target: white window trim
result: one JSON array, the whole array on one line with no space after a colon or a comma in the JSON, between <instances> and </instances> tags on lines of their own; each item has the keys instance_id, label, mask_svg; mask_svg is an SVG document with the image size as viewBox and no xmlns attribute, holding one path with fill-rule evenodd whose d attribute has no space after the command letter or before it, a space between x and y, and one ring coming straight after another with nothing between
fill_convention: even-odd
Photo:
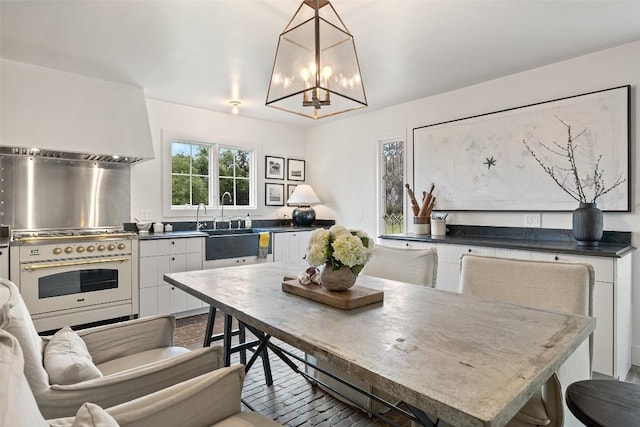
<instances>
[{"instance_id":1,"label":"white window trim","mask_svg":"<svg viewBox=\"0 0 640 427\"><path fill-rule=\"evenodd\" d=\"M250 181L250 195L251 205L238 207L225 205L225 217L229 215L243 217L249 212L253 214L259 214L259 195L258 187L260 180L260 172L258 158L262 158L262 148L260 144L251 143L207 136L162 129L161 147L162 169L162 209L164 218L173 218L192 217L196 215L197 206L172 207L171 182L171 142L177 140L198 144L209 144L215 147L224 146L242 148L254 151L251 161L251 169L254 173L255 179ZM210 199L213 203L207 207L206 218L211 218L222 213L217 188L218 176L217 168L212 173L211 178L212 182L217 184L209 187ZM218 149L210 150L210 161L218 162Z\"/></svg>"}]
</instances>

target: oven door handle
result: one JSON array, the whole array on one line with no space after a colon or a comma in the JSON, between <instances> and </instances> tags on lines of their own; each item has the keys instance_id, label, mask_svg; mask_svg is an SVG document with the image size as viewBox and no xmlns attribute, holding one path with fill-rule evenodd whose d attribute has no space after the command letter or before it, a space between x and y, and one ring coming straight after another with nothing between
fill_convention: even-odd
<instances>
[{"instance_id":1,"label":"oven door handle","mask_svg":"<svg viewBox=\"0 0 640 427\"><path fill-rule=\"evenodd\" d=\"M118 258L92 259L90 260L78 260L52 263L32 264L25 266L23 270L33 271L50 268L64 267L96 264L100 264L118 262L122 263L130 260L130 257L120 257Z\"/></svg>"}]
</instances>

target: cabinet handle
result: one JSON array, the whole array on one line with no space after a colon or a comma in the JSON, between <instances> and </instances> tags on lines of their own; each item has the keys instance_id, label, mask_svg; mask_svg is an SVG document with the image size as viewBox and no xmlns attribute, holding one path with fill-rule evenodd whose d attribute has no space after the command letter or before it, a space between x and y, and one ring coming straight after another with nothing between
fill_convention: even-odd
<instances>
[{"instance_id":1,"label":"cabinet handle","mask_svg":"<svg viewBox=\"0 0 640 427\"><path fill-rule=\"evenodd\" d=\"M558 258L560 257L556 256L555 255L554 260L558 261L560 259Z\"/></svg>"},{"instance_id":2,"label":"cabinet handle","mask_svg":"<svg viewBox=\"0 0 640 427\"><path fill-rule=\"evenodd\" d=\"M172 257L172 261L175 261L175 257Z\"/></svg>"},{"instance_id":3,"label":"cabinet handle","mask_svg":"<svg viewBox=\"0 0 640 427\"><path fill-rule=\"evenodd\" d=\"M468 251L468 253L471 253L472 251L473 250L469 248Z\"/></svg>"},{"instance_id":4,"label":"cabinet handle","mask_svg":"<svg viewBox=\"0 0 640 427\"><path fill-rule=\"evenodd\" d=\"M171 244L174 245L175 245L175 241L171 241Z\"/></svg>"}]
</instances>

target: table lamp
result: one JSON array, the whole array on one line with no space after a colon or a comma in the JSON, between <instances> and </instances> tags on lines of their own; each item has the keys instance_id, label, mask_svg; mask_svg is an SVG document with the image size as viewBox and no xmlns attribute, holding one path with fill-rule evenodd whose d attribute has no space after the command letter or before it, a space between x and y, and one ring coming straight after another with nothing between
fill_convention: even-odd
<instances>
[{"instance_id":1,"label":"table lamp","mask_svg":"<svg viewBox=\"0 0 640 427\"><path fill-rule=\"evenodd\" d=\"M305 184L301 184L296 186L293 192L287 201L287 205L297 206L293 211L292 218L295 225L304 226L312 225L316 217L315 210L309 205L321 203L321 201L316 194L310 185Z\"/></svg>"}]
</instances>

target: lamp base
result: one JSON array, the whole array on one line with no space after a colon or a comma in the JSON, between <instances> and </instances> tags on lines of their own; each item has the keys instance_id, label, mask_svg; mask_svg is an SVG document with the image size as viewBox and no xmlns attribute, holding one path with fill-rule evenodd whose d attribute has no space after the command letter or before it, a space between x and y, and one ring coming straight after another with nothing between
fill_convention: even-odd
<instances>
[{"instance_id":1,"label":"lamp base","mask_svg":"<svg viewBox=\"0 0 640 427\"><path fill-rule=\"evenodd\" d=\"M308 226L312 224L315 220L316 216L315 210L309 206L305 207L297 207L293 210L292 215L292 219L295 225L304 226Z\"/></svg>"}]
</instances>

